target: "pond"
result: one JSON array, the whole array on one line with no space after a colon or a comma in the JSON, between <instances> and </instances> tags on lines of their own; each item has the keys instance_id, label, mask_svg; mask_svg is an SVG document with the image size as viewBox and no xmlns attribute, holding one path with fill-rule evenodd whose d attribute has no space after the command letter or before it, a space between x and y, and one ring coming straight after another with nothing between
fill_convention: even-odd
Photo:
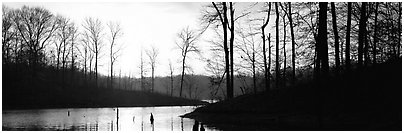
<instances>
[{"instance_id":1,"label":"pond","mask_svg":"<svg viewBox=\"0 0 404 133\"><path fill-rule=\"evenodd\" d=\"M167 106L165 107L129 107L109 108L76 108L54 109L44 109L22 110L3 110L2 115L2 130L50 130L87 131L117 131L115 130L124 131L192 131L193 127L196 122L192 119L184 118L179 117L179 116L193 111L197 107L193 106ZM218 130L207 125L203 125L204 129L208 131ZM154 122L152 125L150 120L151 113L153 114ZM199 130L202 124L198 124Z\"/></svg>"}]
</instances>

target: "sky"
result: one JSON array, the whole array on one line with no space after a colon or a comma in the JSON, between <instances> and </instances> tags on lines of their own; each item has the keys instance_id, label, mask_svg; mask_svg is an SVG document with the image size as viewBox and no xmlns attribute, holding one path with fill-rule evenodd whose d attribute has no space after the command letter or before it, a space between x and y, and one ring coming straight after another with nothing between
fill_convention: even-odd
<instances>
[{"instance_id":1,"label":"sky","mask_svg":"<svg viewBox=\"0 0 404 133\"><path fill-rule=\"evenodd\" d=\"M175 43L177 37L177 33L188 26L193 29L201 28L199 18L203 6L210 3L188 3L184 2L158 3L145 3L137 2L133 3L125 2L105 2L101 3L93 2L51 2L43 3L35 2L31 3L21 2L6 2L2 4L12 8L19 8L24 5L31 6L38 6L43 7L55 14L70 18L82 31L82 23L86 17L91 17L100 19L104 26L104 35L108 36L108 29L106 24L111 21L120 23L123 31L123 36L118 39L118 44L123 46L122 52L114 68L116 76L121 71L122 75L140 77L140 62L141 48L148 49L153 45L159 49L158 61L156 67L155 76L165 76L169 75L169 70L168 63L170 59L175 68L175 73L179 75L181 66L180 61L181 54ZM206 75L204 67L206 63L200 60L198 56L191 55L186 62L193 68L194 74L201 74ZM105 75L109 73L109 58L107 45L103 49L104 54L99 62L99 72ZM198 45L204 47L208 42L202 40L198 41ZM145 53L143 58L147 61ZM104 43L110 42L105 39ZM148 76L151 73L149 69ZM202 48L202 52L206 50Z\"/></svg>"}]
</instances>

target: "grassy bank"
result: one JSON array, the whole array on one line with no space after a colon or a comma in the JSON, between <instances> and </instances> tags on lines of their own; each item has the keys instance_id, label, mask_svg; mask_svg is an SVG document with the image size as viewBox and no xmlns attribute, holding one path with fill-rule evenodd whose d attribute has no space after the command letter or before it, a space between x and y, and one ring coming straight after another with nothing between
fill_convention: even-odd
<instances>
[{"instance_id":1,"label":"grassy bank","mask_svg":"<svg viewBox=\"0 0 404 133\"><path fill-rule=\"evenodd\" d=\"M354 71L337 76L333 76L326 80L324 80L320 86L314 82L302 83L295 86L253 95L243 95L230 100L226 100L218 103L211 104L197 109L193 112L182 116L192 118L222 130L346 130L402 130L401 124L402 118L402 90L401 59L369 67L362 71Z\"/></svg>"}]
</instances>

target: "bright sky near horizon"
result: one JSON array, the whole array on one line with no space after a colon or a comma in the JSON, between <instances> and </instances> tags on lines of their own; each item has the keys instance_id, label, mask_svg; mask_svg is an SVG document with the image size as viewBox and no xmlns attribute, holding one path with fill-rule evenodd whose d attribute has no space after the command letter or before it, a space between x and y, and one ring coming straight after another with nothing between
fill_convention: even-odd
<instances>
[{"instance_id":1,"label":"bright sky near horizon","mask_svg":"<svg viewBox=\"0 0 404 133\"><path fill-rule=\"evenodd\" d=\"M107 22L111 21L120 23L124 34L118 41L119 45L123 45L122 54L114 67L115 75L118 75L120 70L122 70L122 75L131 75L136 77L140 77L140 55L141 48L148 49L153 45L159 49L159 54L157 58L158 62L156 66L156 76L165 76L169 74L168 62L171 61L176 69L174 73L179 74L181 65L179 61L180 57L180 50L176 48L175 41L177 37L177 33L182 29L188 26L194 29L199 29L199 19L202 7L208 3L183 2L167 3L143 3L137 2L133 3L125 2L106 2L102 3L92 2L56 2L40 3L36 2L30 3L14 2L7 2L2 4L12 8L19 8L24 5L31 6L38 6L43 7L55 14L58 14L71 19L81 31L83 22L85 17L92 17L100 19L104 26L104 31L105 37L109 36L108 31ZM194 74L206 74L204 69L205 63L200 60L198 56L193 56L186 61L193 68ZM107 75L109 70L109 63L108 48L106 44L103 49L104 54L101 58L99 65L99 71L103 74ZM209 45L206 41L200 40L198 46ZM104 38L104 43L108 44L108 40ZM146 55L144 54L145 61L147 61ZM149 70L147 75L151 75Z\"/></svg>"}]
</instances>

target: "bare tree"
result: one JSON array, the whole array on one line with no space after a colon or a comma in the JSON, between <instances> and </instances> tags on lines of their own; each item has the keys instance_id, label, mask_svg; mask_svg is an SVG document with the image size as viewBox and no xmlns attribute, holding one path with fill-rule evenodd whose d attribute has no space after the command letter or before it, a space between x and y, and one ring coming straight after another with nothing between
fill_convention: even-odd
<instances>
[{"instance_id":1,"label":"bare tree","mask_svg":"<svg viewBox=\"0 0 404 133\"><path fill-rule=\"evenodd\" d=\"M346 34L345 53L345 62L346 68L349 72L351 66L350 53L350 38L351 22L352 3L350 2L348 2L348 6L347 27Z\"/></svg>"},{"instance_id":2,"label":"bare tree","mask_svg":"<svg viewBox=\"0 0 404 133\"><path fill-rule=\"evenodd\" d=\"M379 4L378 2L374 3L376 4L375 15L374 24L374 28L373 43L372 51L373 55L373 64L376 64L377 62L376 57L376 55L377 51L376 53L377 41L378 41L377 38L378 38L377 34L378 30L377 31L378 12Z\"/></svg>"},{"instance_id":3,"label":"bare tree","mask_svg":"<svg viewBox=\"0 0 404 133\"><path fill-rule=\"evenodd\" d=\"M248 62L249 66L247 66L247 68L252 70L253 82L253 90L255 95L257 93L256 76L256 48L254 36L258 34L257 32L255 33L254 34L250 25L249 31L246 34L241 31L239 33L241 40L241 42L236 45L236 49L237 47L241 52L242 53L241 57L244 61Z\"/></svg>"},{"instance_id":4,"label":"bare tree","mask_svg":"<svg viewBox=\"0 0 404 133\"><path fill-rule=\"evenodd\" d=\"M226 75L227 98L232 98L233 96L233 91L231 87L231 80L229 70L229 65L230 67L229 60L229 49L227 43L227 34L228 22L227 9L226 2L223 2L219 5L223 8L221 9L219 9L217 5L213 2L212 3L216 11L215 18L213 19L216 19L218 15L223 28L223 43L225 55L225 61L226 67L225 71Z\"/></svg>"},{"instance_id":5,"label":"bare tree","mask_svg":"<svg viewBox=\"0 0 404 133\"><path fill-rule=\"evenodd\" d=\"M265 34L265 28L268 24L270 18L271 2L267 2L268 7L267 12L267 16L265 20L264 18L263 24L261 28L262 36L263 51L264 61L264 69L265 85L266 91L269 91L270 85L270 81L269 77L270 69L269 65L270 63L267 65L266 47L265 42L266 37ZM269 58L272 55L268 54ZM268 36L268 41L270 41L269 38ZM270 51L270 46L269 47L269 53ZM254 88L255 90L255 85ZM267 44L269 45L271 44Z\"/></svg>"},{"instance_id":6,"label":"bare tree","mask_svg":"<svg viewBox=\"0 0 404 133\"><path fill-rule=\"evenodd\" d=\"M295 42L293 26L293 22L291 10L292 6L291 8L291 2L288 2L289 7L288 10L289 8L288 17L290 25L288 26L290 26L290 30L292 43L292 84L295 84L296 81L295 70L296 72L295 67L296 67L295 62L296 55L295 48L296 43Z\"/></svg>"},{"instance_id":7,"label":"bare tree","mask_svg":"<svg viewBox=\"0 0 404 133\"><path fill-rule=\"evenodd\" d=\"M364 42L366 37L366 32L365 34L366 28L366 24L367 20L366 13L367 3L365 2L363 2L361 7L360 18L359 27L358 44L358 65L359 69L362 69L363 65L364 46Z\"/></svg>"},{"instance_id":8,"label":"bare tree","mask_svg":"<svg viewBox=\"0 0 404 133\"><path fill-rule=\"evenodd\" d=\"M170 76L170 96L173 96L173 92L174 88L173 84L174 82L173 83L174 79L173 77L174 69L174 68L172 64L171 60L169 60L169 64Z\"/></svg>"},{"instance_id":9,"label":"bare tree","mask_svg":"<svg viewBox=\"0 0 404 133\"><path fill-rule=\"evenodd\" d=\"M144 68L143 53L143 46L141 49L141 55L140 59L141 57L140 62L140 76L141 74L140 81L140 87L142 91L145 91L145 87L144 82L145 81L144 76Z\"/></svg>"},{"instance_id":10,"label":"bare tree","mask_svg":"<svg viewBox=\"0 0 404 133\"><path fill-rule=\"evenodd\" d=\"M55 21L55 18L51 12L43 8L37 7L32 8L27 6L23 6L20 10L17 10L16 14L17 17L15 18L16 26L23 41L27 45L28 49L29 58L30 66L32 70L32 76L35 77L36 75L36 68L41 57L43 51L49 40L53 35L58 26L57 25L57 21Z\"/></svg>"},{"instance_id":11,"label":"bare tree","mask_svg":"<svg viewBox=\"0 0 404 133\"><path fill-rule=\"evenodd\" d=\"M180 41L176 42L177 46L181 51L182 61L182 69L181 80L179 96L181 97L182 95L183 86L185 71L186 63L186 59L189 53L199 53L200 51L196 44L196 42L198 38L199 34L198 36L195 31L188 28L181 29L183 30L177 35L179 40Z\"/></svg>"},{"instance_id":12,"label":"bare tree","mask_svg":"<svg viewBox=\"0 0 404 133\"><path fill-rule=\"evenodd\" d=\"M275 3L276 15L276 37L275 54L275 74L276 82L275 80L276 87L279 87L280 74L279 57L279 11L278 2Z\"/></svg>"},{"instance_id":13,"label":"bare tree","mask_svg":"<svg viewBox=\"0 0 404 133\"><path fill-rule=\"evenodd\" d=\"M116 23L110 22L107 24L109 29L110 35L110 55L109 53L110 59L110 80L109 85L110 89L113 89L113 80L114 76L113 71L114 70L113 68L114 64L119 56L119 53L121 49L121 47L117 47L117 42L116 44L117 39L123 35L123 33L119 23Z\"/></svg>"},{"instance_id":14,"label":"bare tree","mask_svg":"<svg viewBox=\"0 0 404 133\"><path fill-rule=\"evenodd\" d=\"M75 79L74 77L75 63L75 59L77 55L76 56L77 52L75 55L75 50L77 46L75 45L76 43L77 37L78 35L77 30L78 32L77 26L76 28L73 22L70 29L71 31L70 41L71 45L70 47L71 53L71 76L70 81L72 85Z\"/></svg>"},{"instance_id":15,"label":"bare tree","mask_svg":"<svg viewBox=\"0 0 404 133\"><path fill-rule=\"evenodd\" d=\"M100 54L101 49L103 45L102 41L103 33L103 27L100 20L95 18L87 17L84 21L83 26L88 35L89 35L91 44L90 50L94 53L95 57L95 67L94 65L95 73L96 87L98 87L98 61Z\"/></svg>"},{"instance_id":16,"label":"bare tree","mask_svg":"<svg viewBox=\"0 0 404 133\"><path fill-rule=\"evenodd\" d=\"M335 3L333 2L331 2L331 6L332 16L333 19L332 19L334 35L335 45L335 60L336 70L336 74L340 73L339 72L340 67L339 50L339 38L337 26L336 20Z\"/></svg>"},{"instance_id":17,"label":"bare tree","mask_svg":"<svg viewBox=\"0 0 404 133\"><path fill-rule=\"evenodd\" d=\"M156 66L157 61L157 57L159 53L159 51L157 47L153 46L150 48L152 49L146 50L146 54L149 58L149 64L151 68L152 76L152 85L151 92L155 91L154 90L154 74Z\"/></svg>"},{"instance_id":18,"label":"bare tree","mask_svg":"<svg viewBox=\"0 0 404 133\"><path fill-rule=\"evenodd\" d=\"M81 46L78 49L79 54L81 57L83 61L83 65L84 81L86 85L87 83L87 70L88 72L87 66L90 55L88 54L90 54L89 45L90 45L89 42L89 37L88 35L84 33L85 34L81 34L80 42L81 42L79 46Z\"/></svg>"}]
</instances>

